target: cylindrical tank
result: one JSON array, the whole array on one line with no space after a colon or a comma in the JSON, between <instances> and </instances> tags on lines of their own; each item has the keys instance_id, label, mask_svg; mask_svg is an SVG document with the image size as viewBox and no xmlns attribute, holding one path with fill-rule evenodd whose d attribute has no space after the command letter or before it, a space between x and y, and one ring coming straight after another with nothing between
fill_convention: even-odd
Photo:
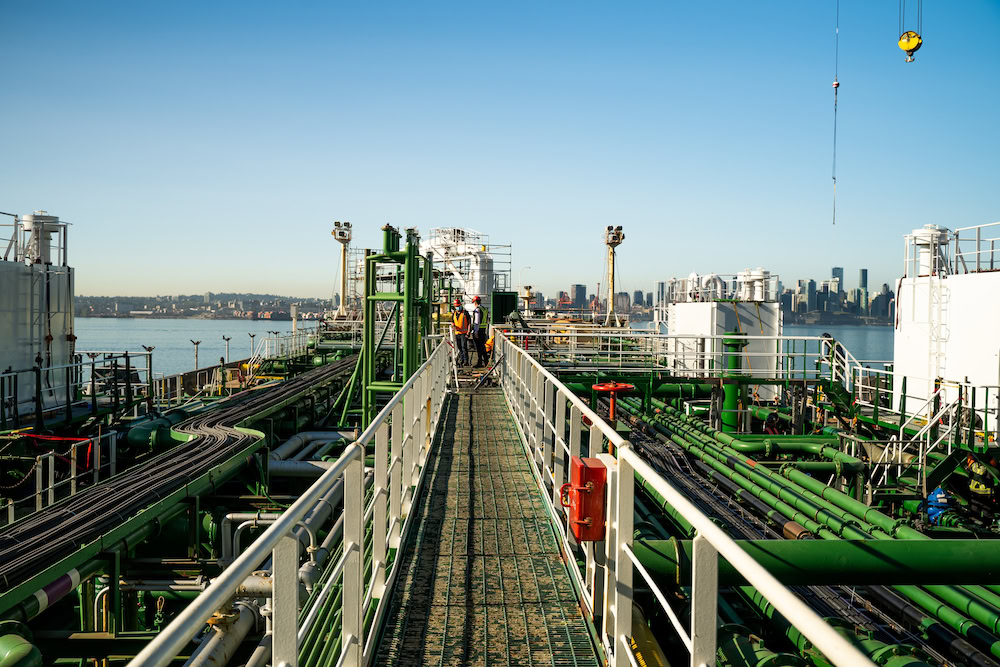
<instances>
[{"instance_id":1,"label":"cylindrical tank","mask_svg":"<svg viewBox=\"0 0 1000 667\"><path fill-rule=\"evenodd\" d=\"M763 269L759 267L751 272L750 273L750 283L752 287L752 292L751 301L761 302L766 300L765 291L765 274Z\"/></svg>"},{"instance_id":2,"label":"cylindrical tank","mask_svg":"<svg viewBox=\"0 0 1000 667\"><path fill-rule=\"evenodd\" d=\"M948 230L933 224L929 224L920 229L913 230L912 234L914 244L917 249L917 276L927 276L938 273L941 257L938 249L947 243Z\"/></svg>"},{"instance_id":3,"label":"cylindrical tank","mask_svg":"<svg viewBox=\"0 0 1000 667\"><path fill-rule=\"evenodd\" d=\"M26 251L26 257L30 263L41 264L51 264L51 241L52 235L58 232L59 217L48 215L46 211L36 211L32 214L24 215L22 219L23 229L30 234Z\"/></svg>"}]
</instances>

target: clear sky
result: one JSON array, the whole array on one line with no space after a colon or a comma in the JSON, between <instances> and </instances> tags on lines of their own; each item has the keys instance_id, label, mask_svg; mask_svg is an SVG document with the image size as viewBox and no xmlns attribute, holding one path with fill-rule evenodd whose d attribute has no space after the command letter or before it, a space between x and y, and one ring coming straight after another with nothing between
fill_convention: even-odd
<instances>
[{"instance_id":1,"label":"clear sky","mask_svg":"<svg viewBox=\"0 0 1000 667\"><path fill-rule=\"evenodd\" d=\"M780 274L787 285L800 277L827 278L831 265L844 266L848 288L856 286L858 267L868 267L871 286L892 280L901 269L902 234L925 223L964 226L1000 220L1000 57L993 37L1000 32L998 0L925 1L922 48L908 65L898 47L898 3L890 0L840 0L838 223L831 226L831 163L835 1L633 2L20 2L0 0L4 40L0 79L0 210L24 213L43 208L72 222L70 255L79 294L161 294L238 290L322 297L331 293L338 249L330 234L333 220L351 220L359 245L377 246L380 226L468 226L514 244L514 271L550 295L579 281L593 291L603 272L602 228L622 224L628 237L620 249L622 289L652 289L654 281L695 271L729 273L760 264Z\"/></svg>"}]
</instances>

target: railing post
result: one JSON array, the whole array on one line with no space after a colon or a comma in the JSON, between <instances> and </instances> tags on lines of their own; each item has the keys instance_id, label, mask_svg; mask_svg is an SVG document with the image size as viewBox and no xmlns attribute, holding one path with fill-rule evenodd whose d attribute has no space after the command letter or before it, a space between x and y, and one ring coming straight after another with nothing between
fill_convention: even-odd
<instances>
[{"instance_id":1,"label":"railing post","mask_svg":"<svg viewBox=\"0 0 1000 667\"><path fill-rule=\"evenodd\" d=\"M43 482L43 465L41 457L36 457L35 464L35 481L36 491L35 495L36 501L36 511L41 511L43 508L43 497L42 492L44 483Z\"/></svg>"},{"instance_id":2,"label":"railing post","mask_svg":"<svg viewBox=\"0 0 1000 667\"><path fill-rule=\"evenodd\" d=\"M618 648L615 617L616 587L616 565L618 544L616 534L617 504L621 499L617 491L617 484L619 480L619 462L614 457L607 455L599 455L600 459L606 468L606 495L607 501L605 511L605 539L596 545L595 554L603 561L604 567L596 573L595 586L595 617L600 610L600 630L602 638L611 646L616 657L618 656ZM602 589L605 593L598 606L596 591ZM620 664L616 658L614 665Z\"/></svg>"},{"instance_id":3,"label":"railing post","mask_svg":"<svg viewBox=\"0 0 1000 667\"><path fill-rule=\"evenodd\" d=\"M532 454L541 475L544 468L541 458L542 440L544 436L544 416L543 412L544 406L543 394L546 381L541 371L533 365L534 379L532 386L533 401L532 399L534 420L533 421L533 445Z\"/></svg>"},{"instance_id":4,"label":"railing post","mask_svg":"<svg viewBox=\"0 0 1000 667\"><path fill-rule=\"evenodd\" d=\"M118 433L115 431L109 434L110 446L110 457L109 461L110 471L110 476L114 476L116 473L116 456Z\"/></svg>"},{"instance_id":5,"label":"railing post","mask_svg":"<svg viewBox=\"0 0 1000 667\"><path fill-rule=\"evenodd\" d=\"M410 466L404 478L410 487L414 487L418 478L418 468L425 449L426 431L424 424L424 417L425 413L423 401L423 394L419 377L410 391L410 395L413 399L414 422L413 426L412 453L410 460Z\"/></svg>"},{"instance_id":6,"label":"railing post","mask_svg":"<svg viewBox=\"0 0 1000 667\"><path fill-rule=\"evenodd\" d=\"M552 500L554 506L559 507L561 502L559 498L560 488L565 480L566 461L564 448L559 443L560 439L565 443L566 401L565 397L557 387L555 388L554 417L555 431L553 435L553 477Z\"/></svg>"},{"instance_id":7,"label":"railing post","mask_svg":"<svg viewBox=\"0 0 1000 667\"><path fill-rule=\"evenodd\" d=\"M632 635L633 563L624 551L625 546L631 547L632 541L634 504L634 471L626 456L622 456L622 450L626 450L627 442L619 450L618 455L617 470L614 489L608 488L609 498L613 498L614 512L614 529L608 533L609 555L607 565L609 573L606 591L609 598L614 595L614 612L613 639L615 667L627 667L631 664L628 655L632 648L626 643ZM608 455L607 458L614 462L614 457Z\"/></svg>"},{"instance_id":8,"label":"railing post","mask_svg":"<svg viewBox=\"0 0 1000 667\"><path fill-rule=\"evenodd\" d=\"M49 506L53 505L55 502L55 458L52 452L45 455L48 465L48 479L47 502Z\"/></svg>"},{"instance_id":9,"label":"railing post","mask_svg":"<svg viewBox=\"0 0 1000 667\"><path fill-rule=\"evenodd\" d=\"M541 433L543 450L542 455L542 470L553 467L553 445L556 435L554 428L555 419L554 416L554 399L555 385L548 380L543 378L543 403ZM545 475L542 473L543 488L546 481ZM550 433L549 422L553 425Z\"/></svg>"},{"instance_id":10,"label":"railing post","mask_svg":"<svg viewBox=\"0 0 1000 667\"><path fill-rule=\"evenodd\" d=\"M397 403L392 410L391 435L391 453L389 483L389 520L393 524L389 537L389 547L395 549L399 548L402 517L402 498L404 494L402 487L402 457L404 409L402 403Z\"/></svg>"},{"instance_id":11,"label":"railing post","mask_svg":"<svg viewBox=\"0 0 1000 667\"><path fill-rule=\"evenodd\" d=\"M342 600L342 638L341 649L344 654L343 664L352 667L361 666L364 642L363 637L363 621L364 579L362 554L364 547L364 485L363 481L364 467L364 450L360 451L346 467L344 479L344 552L346 554L343 577Z\"/></svg>"},{"instance_id":12,"label":"railing post","mask_svg":"<svg viewBox=\"0 0 1000 667\"><path fill-rule=\"evenodd\" d=\"M691 667L714 667L716 658L716 639L718 580L718 554L714 546L703 535L697 534L693 542L692 565L692 587L691 636L692 642Z\"/></svg>"},{"instance_id":13,"label":"railing post","mask_svg":"<svg viewBox=\"0 0 1000 667\"><path fill-rule=\"evenodd\" d=\"M70 469L70 494L75 495L77 488L78 456L79 443L74 443L70 449L71 464Z\"/></svg>"},{"instance_id":14,"label":"railing post","mask_svg":"<svg viewBox=\"0 0 1000 667\"><path fill-rule=\"evenodd\" d=\"M606 564L605 544L598 542L584 542L587 581L591 585L593 593L593 605L594 613L603 612L605 605L604 571ZM601 454L603 435L598 425L595 423L590 426L590 440L588 456L596 458Z\"/></svg>"},{"instance_id":15,"label":"railing post","mask_svg":"<svg viewBox=\"0 0 1000 667\"><path fill-rule=\"evenodd\" d=\"M279 539L272 552L272 664L278 667L296 667L298 658L298 581L299 539L290 531Z\"/></svg>"},{"instance_id":16,"label":"railing post","mask_svg":"<svg viewBox=\"0 0 1000 667\"><path fill-rule=\"evenodd\" d=\"M402 513L407 516L411 508L412 500L410 492L410 473L413 454L413 404L416 400L412 386L403 399L403 428L401 474Z\"/></svg>"},{"instance_id":17,"label":"railing post","mask_svg":"<svg viewBox=\"0 0 1000 667\"><path fill-rule=\"evenodd\" d=\"M93 481L95 484L99 481L100 471L101 449L101 439L98 435L93 442L93 456L91 462L93 470Z\"/></svg>"},{"instance_id":18,"label":"railing post","mask_svg":"<svg viewBox=\"0 0 1000 667\"><path fill-rule=\"evenodd\" d=\"M381 599L385 591L386 557L387 501L386 497L387 485L388 450L388 426L384 421L375 432L374 500L373 527L372 531L373 537L373 599Z\"/></svg>"}]
</instances>

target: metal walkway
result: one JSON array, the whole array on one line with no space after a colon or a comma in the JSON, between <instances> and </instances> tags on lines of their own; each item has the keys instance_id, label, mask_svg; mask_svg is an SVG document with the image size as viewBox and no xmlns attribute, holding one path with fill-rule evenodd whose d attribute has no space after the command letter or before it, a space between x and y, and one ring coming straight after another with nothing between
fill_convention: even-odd
<instances>
[{"instance_id":1,"label":"metal walkway","mask_svg":"<svg viewBox=\"0 0 1000 667\"><path fill-rule=\"evenodd\" d=\"M427 488L415 510L416 533L405 548L400 573L375 663L384 665L600 665L558 545L557 539L501 391L494 388L449 397L438 442L428 468Z\"/></svg>"}]
</instances>

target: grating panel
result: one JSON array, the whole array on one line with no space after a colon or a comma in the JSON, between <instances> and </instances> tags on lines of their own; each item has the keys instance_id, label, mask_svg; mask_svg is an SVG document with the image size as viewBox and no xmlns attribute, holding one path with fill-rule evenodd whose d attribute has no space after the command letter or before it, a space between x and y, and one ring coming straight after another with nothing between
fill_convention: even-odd
<instances>
[{"instance_id":1,"label":"grating panel","mask_svg":"<svg viewBox=\"0 0 1000 667\"><path fill-rule=\"evenodd\" d=\"M500 390L481 390L475 394L465 393L450 398L439 445L428 469L427 491L415 510L415 536L402 555L400 578L393 598L376 661L380 665L599 665L551 524Z\"/></svg>"}]
</instances>

